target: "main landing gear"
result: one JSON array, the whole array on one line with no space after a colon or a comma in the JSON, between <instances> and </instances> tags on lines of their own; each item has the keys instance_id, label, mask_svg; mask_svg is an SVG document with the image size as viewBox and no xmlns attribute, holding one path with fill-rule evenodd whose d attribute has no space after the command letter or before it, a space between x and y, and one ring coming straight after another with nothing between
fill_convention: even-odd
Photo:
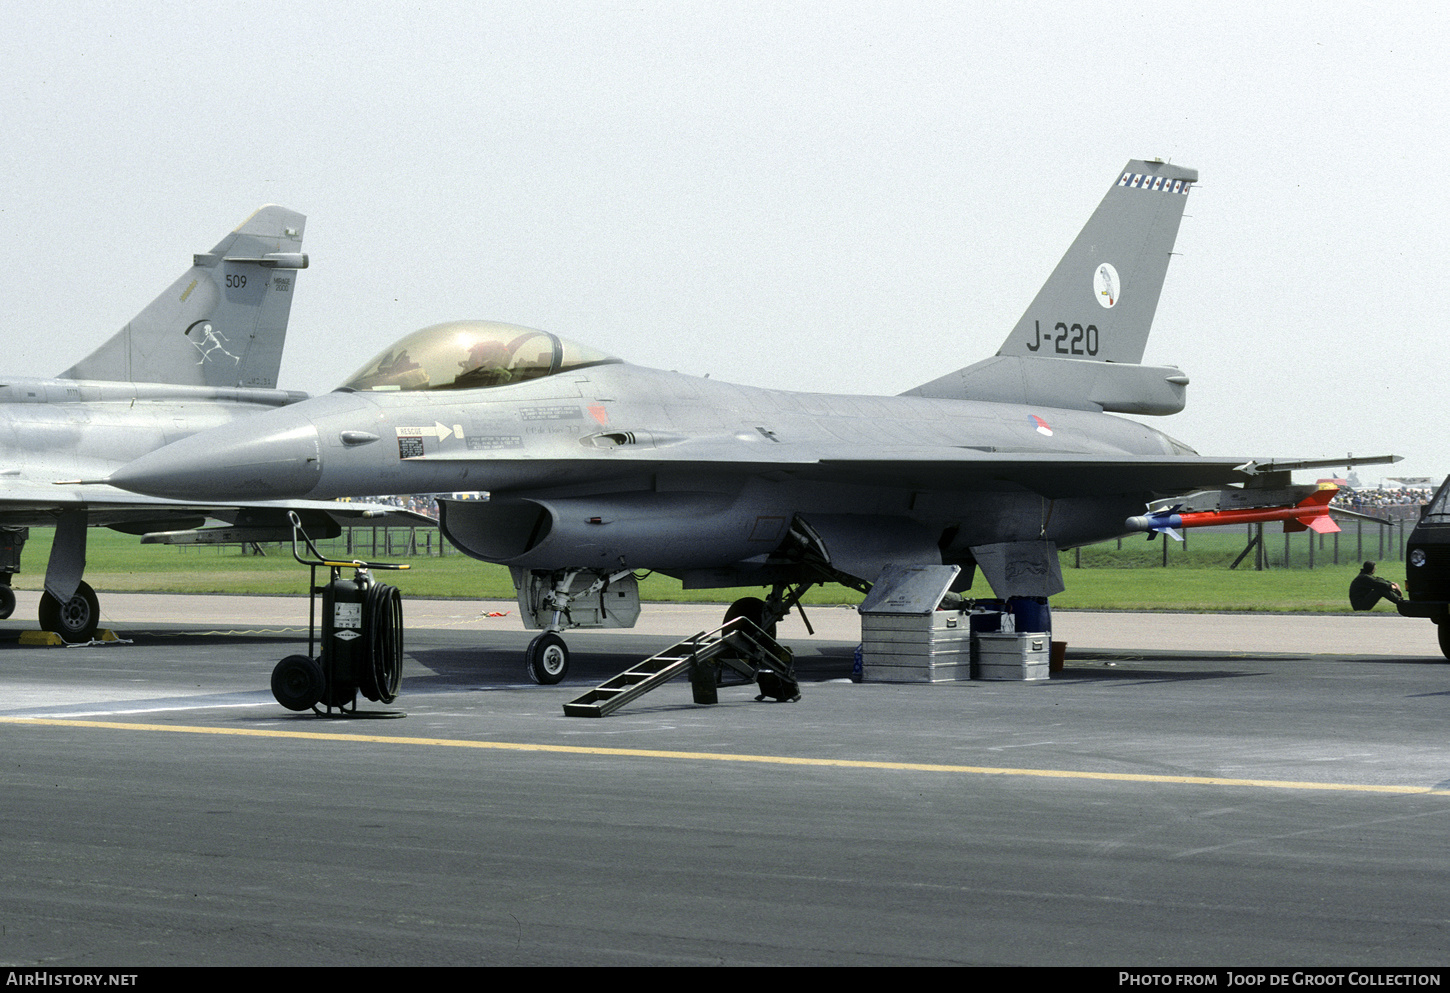
<instances>
[{"instance_id":1,"label":"main landing gear","mask_svg":"<svg viewBox=\"0 0 1450 993\"><path fill-rule=\"evenodd\" d=\"M98 599L93 589L85 581L78 581L74 593L63 602L48 591L41 594L38 612L39 624L42 630L54 633L67 643L82 644L93 640L98 630L100 615ZM67 512L57 524L47 577L63 585L69 580L78 580L83 573L87 520L83 511ZM11 584L13 575L20 571L22 553L29 536L29 527L0 527L0 620L11 618L16 606L16 596Z\"/></svg>"},{"instance_id":2,"label":"main landing gear","mask_svg":"<svg viewBox=\"0 0 1450 993\"><path fill-rule=\"evenodd\" d=\"M757 597L743 597L735 601L728 607L724 617L725 624L742 617L747 619L774 639L776 635L777 622L788 610L778 613L763 600Z\"/></svg>"},{"instance_id":3,"label":"main landing gear","mask_svg":"<svg viewBox=\"0 0 1450 993\"><path fill-rule=\"evenodd\" d=\"M47 591L42 594L39 606L39 622L43 630L54 632L68 643L84 643L93 640L99 625L99 609L98 598L91 587L82 580L71 598L63 603ZM14 595L6 585L5 592L9 593L9 608L13 611ZM4 616L10 616L8 609Z\"/></svg>"},{"instance_id":4,"label":"main landing gear","mask_svg":"<svg viewBox=\"0 0 1450 993\"><path fill-rule=\"evenodd\" d=\"M809 590L818 583L810 581L805 581L793 586L786 584L776 584L765 598L745 597L736 600L728 607L724 620L728 622L739 617L744 617L748 619L772 638L776 637L778 622L784 619L793 608L798 610L808 633L815 633L799 602ZM836 581L843 581L850 577L838 577Z\"/></svg>"}]
</instances>

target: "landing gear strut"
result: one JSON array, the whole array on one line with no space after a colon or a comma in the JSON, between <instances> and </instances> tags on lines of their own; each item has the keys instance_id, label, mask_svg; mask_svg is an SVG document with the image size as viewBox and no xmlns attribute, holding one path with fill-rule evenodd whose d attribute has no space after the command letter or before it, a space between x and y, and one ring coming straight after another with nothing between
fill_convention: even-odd
<instances>
[{"instance_id":1,"label":"landing gear strut","mask_svg":"<svg viewBox=\"0 0 1450 993\"><path fill-rule=\"evenodd\" d=\"M12 576L20 570L22 552L30 529L22 527L0 527L0 620L7 619L13 614L16 604L16 598L11 586Z\"/></svg>"},{"instance_id":2,"label":"landing gear strut","mask_svg":"<svg viewBox=\"0 0 1450 993\"><path fill-rule=\"evenodd\" d=\"M806 581L793 587L786 584L776 583L764 601L757 597L744 597L736 600L728 608L724 618L726 623L740 617L745 617L774 639L777 632L777 623L788 615L792 609L798 609L808 632L814 634L813 628L800 605L801 598L818 582ZM838 577L837 581L844 581L850 577ZM860 588L863 584L852 584Z\"/></svg>"}]
</instances>

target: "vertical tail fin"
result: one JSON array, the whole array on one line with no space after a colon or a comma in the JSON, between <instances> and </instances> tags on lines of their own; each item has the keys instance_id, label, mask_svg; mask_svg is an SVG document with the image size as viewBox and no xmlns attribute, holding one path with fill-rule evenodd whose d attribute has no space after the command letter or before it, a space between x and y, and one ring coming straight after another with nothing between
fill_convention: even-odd
<instances>
[{"instance_id":1,"label":"vertical tail fin","mask_svg":"<svg viewBox=\"0 0 1450 993\"><path fill-rule=\"evenodd\" d=\"M1125 168L994 357L910 390L907 395L975 399L1144 414L1171 414L1183 409L1187 379L1178 369L1140 367L1190 187L1198 180L1197 171L1158 161L1131 160Z\"/></svg>"},{"instance_id":2,"label":"vertical tail fin","mask_svg":"<svg viewBox=\"0 0 1450 993\"><path fill-rule=\"evenodd\" d=\"M1120 363L1139 363L1142 359L1189 191L1198 178L1198 171L1166 163L1131 160L996 354L1090 359ZM1084 328L1080 340L1073 327ZM1097 330L1095 334L1085 332L1089 325Z\"/></svg>"},{"instance_id":3,"label":"vertical tail fin","mask_svg":"<svg viewBox=\"0 0 1450 993\"><path fill-rule=\"evenodd\" d=\"M192 267L166 291L96 351L61 374L61 378L233 387L276 388L297 270L308 267L307 256L300 252L305 215L271 204L258 210L207 254L194 255Z\"/></svg>"}]
</instances>

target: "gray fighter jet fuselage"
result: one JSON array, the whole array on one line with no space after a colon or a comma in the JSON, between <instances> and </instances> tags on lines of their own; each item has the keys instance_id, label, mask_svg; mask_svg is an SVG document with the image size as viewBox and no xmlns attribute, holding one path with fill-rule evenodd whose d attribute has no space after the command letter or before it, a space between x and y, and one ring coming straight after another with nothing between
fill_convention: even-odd
<instances>
[{"instance_id":1,"label":"gray fighter jet fuselage","mask_svg":"<svg viewBox=\"0 0 1450 993\"><path fill-rule=\"evenodd\" d=\"M1125 534L1125 520L1157 498L1227 485L1287 487L1290 470L1329 463L1204 457L1159 431L1114 414L1167 414L1183 409L1187 378L1178 368L1140 365L1187 194L1198 174L1168 163L1132 161L995 356L896 396L848 396L761 389L635 366L546 332L491 322L456 321L415 332L362 367L339 391L197 436L143 457L108 478L115 486L180 499L281 498L487 490L490 501L440 501L441 529L466 554L512 568L526 624L547 630L529 649L529 672L542 683L561 679L568 660L558 631L583 624L631 625L638 608L633 571L656 570L679 577L687 588L770 586L769 597L731 608L769 625L811 584L833 580L865 589L893 565L961 565L957 591L969 588L979 567L998 597L1051 596L1063 588L1057 550Z\"/></svg>"},{"instance_id":2,"label":"gray fighter jet fuselage","mask_svg":"<svg viewBox=\"0 0 1450 993\"><path fill-rule=\"evenodd\" d=\"M811 394L749 387L610 361L518 383L464 392L335 392L234 428L166 451L180 471L164 482L151 470L148 487L180 499L332 497L373 491L408 493L486 490L494 494L484 514L498 524L467 531L490 549L489 559L524 568L549 569L599 563L688 573L729 568L775 548L794 514L877 515L921 526L920 542L945 551L996 542L1045 540L1070 545L1118 534L1127 512L1139 512L1166 464L1181 459L1176 485L1208 484L1223 475L1222 460L1204 467L1188 448L1138 422L1089 411L939 398ZM434 329L443 335L494 331L513 338L528 329L483 322L457 322ZM525 507L548 508L547 532L515 527L516 519L535 515ZM700 526L661 542L660 524L676 518ZM112 478L122 486L146 467L138 463ZM959 478L969 489L943 489L944 481ZM458 505L445 504L445 520L458 518ZM605 520L589 510L609 504ZM903 526L888 544L898 551ZM1074 480L1051 483L1066 471Z\"/></svg>"}]
</instances>

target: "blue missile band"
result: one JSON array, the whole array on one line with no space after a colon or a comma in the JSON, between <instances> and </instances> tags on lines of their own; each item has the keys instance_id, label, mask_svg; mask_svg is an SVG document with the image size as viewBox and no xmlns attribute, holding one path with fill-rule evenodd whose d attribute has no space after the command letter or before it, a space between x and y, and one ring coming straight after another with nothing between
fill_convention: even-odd
<instances>
[{"instance_id":1,"label":"blue missile band","mask_svg":"<svg viewBox=\"0 0 1450 993\"><path fill-rule=\"evenodd\" d=\"M1178 514L1164 514L1133 517L1127 519L1126 526L1133 530L1166 532L1183 526L1182 515Z\"/></svg>"}]
</instances>

